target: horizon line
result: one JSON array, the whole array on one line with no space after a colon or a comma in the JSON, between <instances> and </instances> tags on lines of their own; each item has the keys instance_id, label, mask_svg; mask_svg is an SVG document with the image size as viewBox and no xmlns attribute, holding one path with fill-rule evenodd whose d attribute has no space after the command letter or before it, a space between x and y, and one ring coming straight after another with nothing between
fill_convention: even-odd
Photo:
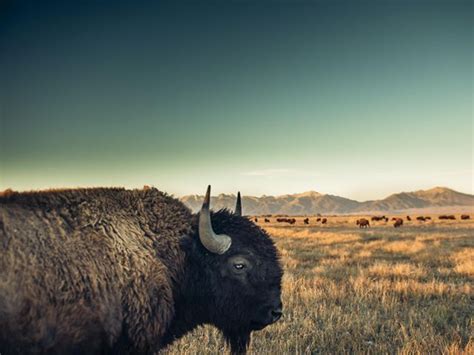
<instances>
[{"instance_id":1,"label":"horizon line","mask_svg":"<svg viewBox=\"0 0 474 355\"><path fill-rule=\"evenodd\" d=\"M383 200L393 195L405 193L411 193L423 191L424 192L437 189L449 190L458 193L474 196L474 193L461 191L445 186L433 186L433 187L408 191L403 191L393 192L380 198L376 199L361 200L349 198L339 194L319 192L315 190L309 190L298 192L282 194L276 194L248 195L241 192L242 197L252 197L256 198L271 197L279 198L279 197L299 195L309 193L316 193L322 196L334 196L339 197L360 203L381 200ZM9 190L14 192L23 193L49 191L53 191L81 189L119 188L129 190L143 189L146 187L155 188L172 196L179 199L190 196L204 197L204 194L195 193L187 194L177 194L159 189L159 188L152 184L145 184L140 187L136 187L120 185L100 186L85 186L63 187L65 186L57 187L48 187L36 189L28 189L18 190L10 188L6 188L0 191L0 195ZM231 197L234 197L238 194L231 192L232 193L221 192L210 196L213 198L223 195Z\"/></svg>"}]
</instances>

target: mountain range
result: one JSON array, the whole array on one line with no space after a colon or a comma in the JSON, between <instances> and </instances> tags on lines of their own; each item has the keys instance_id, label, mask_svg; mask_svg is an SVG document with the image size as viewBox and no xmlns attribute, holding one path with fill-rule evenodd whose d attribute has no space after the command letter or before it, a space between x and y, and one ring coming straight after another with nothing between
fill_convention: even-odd
<instances>
[{"instance_id":1,"label":"mountain range","mask_svg":"<svg viewBox=\"0 0 474 355\"><path fill-rule=\"evenodd\" d=\"M250 215L281 214L294 215L339 214L378 213L376 212L394 213L415 210L435 211L452 210L474 210L474 195L462 193L443 187L436 187L428 190L420 190L412 192L404 192L393 194L384 199L361 202L338 196L311 191L302 193L277 196L268 196L264 195L260 197L242 196L243 214ZM232 194L221 194L211 198L211 205L214 210L225 208L234 209L236 196ZM202 204L204 196L198 195L188 195L180 198L191 210L198 211Z\"/></svg>"}]
</instances>

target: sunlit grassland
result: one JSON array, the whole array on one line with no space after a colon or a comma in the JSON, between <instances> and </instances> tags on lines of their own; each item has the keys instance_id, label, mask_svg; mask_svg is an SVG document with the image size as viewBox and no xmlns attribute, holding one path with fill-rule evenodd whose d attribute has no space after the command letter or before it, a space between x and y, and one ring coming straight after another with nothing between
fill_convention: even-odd
<instances>
[{"instance_id":1,"label":"sunlit grassland","mask_svg":"<svg viewBox=\"0 0 474 355\"><path fill-rule=\"evenodd\" d=\"M474 225L473 221L438 221L435 216L431 222L423 223L414 221L396 229L390 223L378 222L370 229L359 230L355 224L356 217L329 217L328 225L323 226L314 222L316 218L312 217L309 225L304 225L300 217L294 226L280 223L263 223L263 218L258 222L274 239L280 251L285 271L283 286L284 318L276 324L254 334L250 352L256 354L265 353L272 354L351 353L390 353L413 354L419 353L474 354ZM226 349L219 333L211 327L202 327L164 351L170 354L218 353Z\"/></svg>"}]
</instances>

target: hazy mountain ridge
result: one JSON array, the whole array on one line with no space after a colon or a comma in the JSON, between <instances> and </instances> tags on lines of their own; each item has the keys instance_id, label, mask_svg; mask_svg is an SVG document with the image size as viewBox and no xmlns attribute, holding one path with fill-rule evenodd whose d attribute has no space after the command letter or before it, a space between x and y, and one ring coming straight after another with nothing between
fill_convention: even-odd
<instances>
[{"instance_id":1,"label":"hazy mountain ridge","mask_svg":"<svg viewBox=\"0 0 474 355\"><path fill-rule=\"evenodd\" d=\"M437 187L427 190L421 190L410 192L404 192L393 194L384 199L361 202L338 196L310 191L302 193L277 196L268 196L264 195L260 197L250 196L243 196L243 204L244 214L252 215L273 214L303 215L328 214L340 214L374 212L398 212L406 210L427 209L432 208L437 209L447 207L474 207L474 195L462 193L443 187ZM221 194L211 198L212 209L217 210L223 208L234 209L236 196L232 194ZM197 195L182 196L181 201L194 211L198 211L202 204L203 196Z\"/></svg>"}]
</instances>

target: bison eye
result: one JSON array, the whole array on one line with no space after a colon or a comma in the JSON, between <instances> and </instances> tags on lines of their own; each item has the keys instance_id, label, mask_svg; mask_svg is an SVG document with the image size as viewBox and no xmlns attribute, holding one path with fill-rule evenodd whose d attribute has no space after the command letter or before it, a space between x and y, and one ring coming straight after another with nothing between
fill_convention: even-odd
<instances>
[{"instance_id":1,"label":"bison eye","mask_svg":"<svg viewBox=\"0 0 474 355\"><path fill-rule=\"evenodd\" d=\"M252 270L252 265L250 261L245 257L240 255L236 255L238 256L233 256L229 258L227 262L228 262L227 266L229 271L231 272L235 275L240 277L245 274L251 270Z\"/></svg>"},{"instance_id":2,"label":"bison eye","mask_svg":"<svg viewBox=\"0 0 474 355\"><path fill-rule=\"evenodd\" d=\"M234 266L235 269L240 270L241 270L245 268L245 265L242 263L235 263Z\"/></svg>"}]
</instances>

